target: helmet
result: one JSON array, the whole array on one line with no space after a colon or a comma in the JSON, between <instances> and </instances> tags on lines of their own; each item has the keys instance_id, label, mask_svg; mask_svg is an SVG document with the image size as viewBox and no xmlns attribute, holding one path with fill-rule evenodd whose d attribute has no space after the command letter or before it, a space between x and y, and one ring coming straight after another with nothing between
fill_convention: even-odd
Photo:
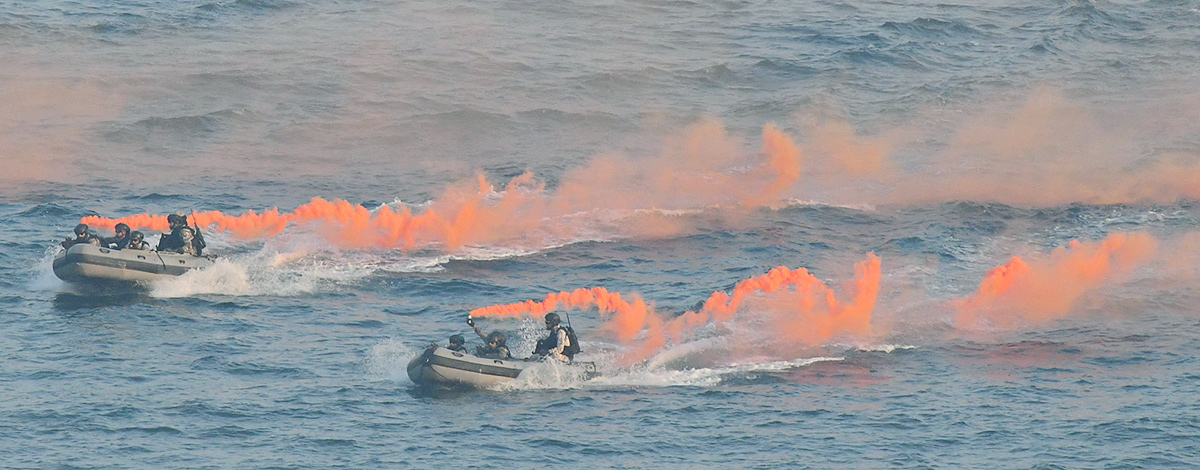
<instances>
[{"instance_id":1,"label":"helmet","mask_svg":"<svg viewBox=\"0 0 1200 470\"><path fill-rule=\"evenodd\" d=\"M545 319L546 323L551 324L557 324L561 322L560 316L553 312L546 314Z\"/></svg>"},{"instance_id":2,"label":"helmet","mask_svg":"<svg viewBox=\"0 0 1200 470\"><path fill-rule=\"evenodd\" d=\"M169 214L167 218L168 223L172 225L177 224L186 224L185 220L183 216L179 214Z\"/></svg>"},{"instance_id":3,"label":"helmet","mask_svg":"<svg viewBox=\"0 0 1200 470\"><path fill-rule=\"evenodd\" d=\"M144 235L142 232L138 231L133 231L130 235L130 240L133 242L139 242L143 240L144 239Z\"/></svg>"},{"instance_id":4,"label":"helmet","mask_svg":"<svg viewBox=\"0 0 1200 470\"><path fill-rule=\"evenodd\" d=\"M457 334L450 336L449 341L452 344L463 344L465 341L464 336Z\"/></svg>"},{"instance_id":5,"label":"helmet","mask_svg":"<svg viewBox=\"0 0 1200 470\"><path fill-rule=\"evenodd\" d=\"M497 346L505 346L506 342L506 336L502 333L498 331L494 331L487 335L486 340L489 344L494 341L496 342Z\"/></svg>"},{"instance_id":6,"label":"helmet","mask_svg":"<svg viewBox=\"0 0 1200 470\"><path fill-rule=\"evenodd\" d=\"M83 235L83 234L87 233L88 229L89 229L88 225L80 223L80 224L76 225L74 229L75 236L76 235Z\"/></svg>"},{"instance_id":7,"label":"helmet","mask_svg":"<svg viewBox=\"0 0 1200 470\"><path fill-rule=\"evenodd\" d=\"M115 225L114 230L115 232L119 232L123 231L127 233L127 235L130 231L130 227L127 224L123 223L119 223Z\"/></svg>"}]
</instances>

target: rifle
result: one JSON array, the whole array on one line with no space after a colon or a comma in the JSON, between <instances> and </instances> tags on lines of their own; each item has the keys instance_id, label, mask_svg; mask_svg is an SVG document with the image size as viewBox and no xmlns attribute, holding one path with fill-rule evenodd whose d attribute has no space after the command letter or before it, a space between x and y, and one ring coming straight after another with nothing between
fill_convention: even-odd
<instances>
[{"instance_id":1,"label":"rifle","mask_svg":"<svg viewBox=\"0 0 1200 470\"><path fill-rule=\"evenodd\" d=\"M205 242L199 226L195 211L193 211L192 216L194 227L194 240L193 242L196 248L196 252L197 256L201 256L204 248L206 248L206 242Z\"/></svg>"}]
</instances>

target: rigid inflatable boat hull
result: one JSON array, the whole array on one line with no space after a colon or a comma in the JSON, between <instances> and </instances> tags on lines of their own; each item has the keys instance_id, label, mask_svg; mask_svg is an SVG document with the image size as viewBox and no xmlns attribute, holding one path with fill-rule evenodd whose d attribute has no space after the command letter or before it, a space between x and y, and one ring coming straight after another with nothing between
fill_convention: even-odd
<instances>
[{"instance_id":1,"label":"rigid inflatable boat hull","mask_svg":"<svg viewBox=\"0 0 1200 470\"><path fill-rule=\"evenodd\" d=\"M515 380L524 370L537 364L537 362L509 359L504 360L484 358L431 345L421 354L412 359L407 366L408 375L413 382L422 386L486 388ZM596 375L596 364L589 362L570 363L570 367L579 367L587 377Z\"/></svg>"},{"instance_id":2,"label":"rigid inflatable boat hull","mask_svg":"<svg viewBox=\"0 0 1200 470\"><path fill-rule=\"evenodd\" d=\"M158 280L172 278L192 270L210 267L215 263L211 258L153 251L135 250L119 250L100 247L88 244L76 244L60 253L53 261L53 270L56 276L65 281L72 282L84 282L96 280L133 282Z\"/></svg>"}]
</instances>

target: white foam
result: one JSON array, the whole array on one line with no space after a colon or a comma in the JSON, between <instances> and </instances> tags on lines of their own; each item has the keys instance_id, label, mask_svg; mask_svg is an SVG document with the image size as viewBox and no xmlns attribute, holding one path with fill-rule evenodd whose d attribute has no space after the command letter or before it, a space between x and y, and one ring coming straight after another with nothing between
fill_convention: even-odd
<instances>
[{"instance_id":1,"label":"white foam","mask_svg":"<svg viewBox=\"0 0 1200 470\"><path fill-rule=\"evenodd\" d=\"M545 380L541 376L517 385L523 388L601 388L624 387L710 387L718 385L730 376L743 376L750 373L779 372L806 366L820 362L845 360L840 357L812 357L794 359L757 362L743 362L725 366L678 369L639 366L627 369L607 368L601 366L601 375L586 381L582 380L556 382Z\"/></svg>"},{"instance_id":2,"label":"white foam","mask_svg":"<svg viewBox=\"0 0 1200 470\"><path fill-rule=\"evenodd\" d=\"M420 350L411 347L399 339L389 338L373 347L364 362L363 367L369 380L378 381L401 382L411 382L407 374L407 365L410 360L420 353Z\"/></svg>"},{"instance_id":3,"label":"white foam","mask_svg":"<svg viewBox=\"0 0 1200 470\"><path fill-rule=\"evenodd\" d=\"M590 379L583 375L582 369L554 363L539 364L521 374L518 380L498 387L503 390L598 388L631 387L674 387L678 386L705 387L716 386L729 377L758 373L780 372L821 362L845 360L841 357L822 356L781 359L765 356L743 357L730 357L727 338L713 337L688 342L666 348L650 359L631 367L617 365L623 351L618 346L587 342L583 344L587 353L576 359L596 363L599 375Z\"/></svg>"},{"instance_id":4,"label":"white foam","mask_svg":"<svg viewBox=\"0 0 1200 470\"><path fill-rule=\"evenodd\" d=\"M66 284L58 278L53 271L53 261L56 256L62 249L59 245L47 247L43 255L32 268L34 271L29 285L30 289L40 291L52 291L59 290Z\"/></svg>"},{"instance_id":5,"label":"white foam","mask_svg":"<svg viewBox=\"0 0 1200 470\"><path fill-rule=\"evenodd\" d=\"M536 363L528 367L513 381L497 385L495 389L504 390L545 389L569 389L587 386L588 382L585 368L550 360Z\"/></svg>"},{"instance_id":6,"label":"white foam","mask_svg":"<svg viewBox=\"0 0 1200 470\"><path fill-rule=\"evenodd\" d=\"M646 361L646 367L650 369L668 368L673 364L684 362L703 354L707 351L719 348L724 349L727 344L727 340L722 337L712 337L691 341L665 349L653 357Z\"/></svg>"},{"instance_id":7,"label":"white foam","mask_svg":"<svg viewBox=\"0 0 1200 470\"><path fill-rule=\"evenodd\" d=\"M649 214L660 215L670 217L679 217L703 214L706 209L670 209L648 208L646 209L635 209L631 212L636 215ZM719 208L719 206L713 206L710 208Z\"/></svg>"},{"instance_id":8,"label":"white foam","mask_svg":"<svg viewBox=\"0 0 1200 470\"><path fill-rule=\"evenodd\" d=\"M916 349L917 345L903 345L882 344L878 345L868 345L856 346L855 349L866 352L876 352L891 353L897 350L907 350Z\"/></svg>"},{"instance_id":9,"label":"white foam","mask_svg":"<svg viewBox=\"0 0 1200 470\"><path fill-rule=\"evenodd\" d=\"M702 387L711 387L720 384L722 380L720 372L713 369L695 369L679 370L657 369L632 369L630 370L599 376L590 381L589 386L601 388L624 387L675 387L679 386Z\"/></svg>"},{"instance_id":10,"label":"white foam","mask_svg":"<svg viewBox=\"0 0 1200 470\"><path fill-rule=\"evenodd\" d=\"M151 296L162 298L176 298L202 294L249 295L253 295L256 291L249 281L249 276L244 267L220 258L211 268L190 271L175 278L156 281L149 284Z\"/></svg>"},{"instance_id":11,"label":"white foam","mask_svg":"<svg viewBox=\"0 0 1200 470\"><path fill-rule=\"evenodd\" d=\"M847 209L866 212L876 212L877 208L874 205L865 203L851 204L835 204L819 202L811 200L802 200L790 198L780 203L770 205L769 209L776 211L796 207L829 207Z\"/></svg>"},{"instance_id":12,"label":"white foam","mask_svg":"<svg viewBox=\"0 0 1200 470\"><path fill-rule=\"evenodd\" d=\"M239 296L295 296L336 289L339 285L354 282L372 273L372 269L336 258L330 259L319 253L296 256L284 253L263 252L254 255L219 258L212 267L188 272L176 278L156 281L149 284L151 296L163 298L176 298L207 294Z\"/></svg>"}]
</instances>

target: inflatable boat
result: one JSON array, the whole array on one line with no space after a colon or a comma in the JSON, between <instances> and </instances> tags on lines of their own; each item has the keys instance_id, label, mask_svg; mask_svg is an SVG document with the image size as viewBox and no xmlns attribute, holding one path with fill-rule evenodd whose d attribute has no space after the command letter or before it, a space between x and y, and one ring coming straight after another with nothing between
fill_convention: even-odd
<instances>
[{"instance_id":1,"label":"inflatable boat","mask_svg":"<svg viewBox=\"0 0 1200 470\"><path fill-rule=\"evenodd\" d=\"M140 250L118 250L83 243L73 245L56 256L53 262L53 270L56 276L65 281L72 282L103 281L122 281L126 282L151 281L175 277L192 270L207 268L214 264L213 257Z\"/></svg>"},{"instance_id":2,"label":"inflatable boat","mask_svg":"<svg viewBox=\"0 0 1200 470\"><path fill-rule=\"evenodd\" d=\"M517 359L497 359L483 358L463 352L452 351L446 348L431 345L421 354L412 359L407 366L408 377L417 385L426 386L486 388L515 380L524 371L540 363L536 361L528 361ZM574 362L568 365L573 368L578 368L581 375L586 379L597 375L595 363L590 362Z\"/></svg>"}]
</instances>

